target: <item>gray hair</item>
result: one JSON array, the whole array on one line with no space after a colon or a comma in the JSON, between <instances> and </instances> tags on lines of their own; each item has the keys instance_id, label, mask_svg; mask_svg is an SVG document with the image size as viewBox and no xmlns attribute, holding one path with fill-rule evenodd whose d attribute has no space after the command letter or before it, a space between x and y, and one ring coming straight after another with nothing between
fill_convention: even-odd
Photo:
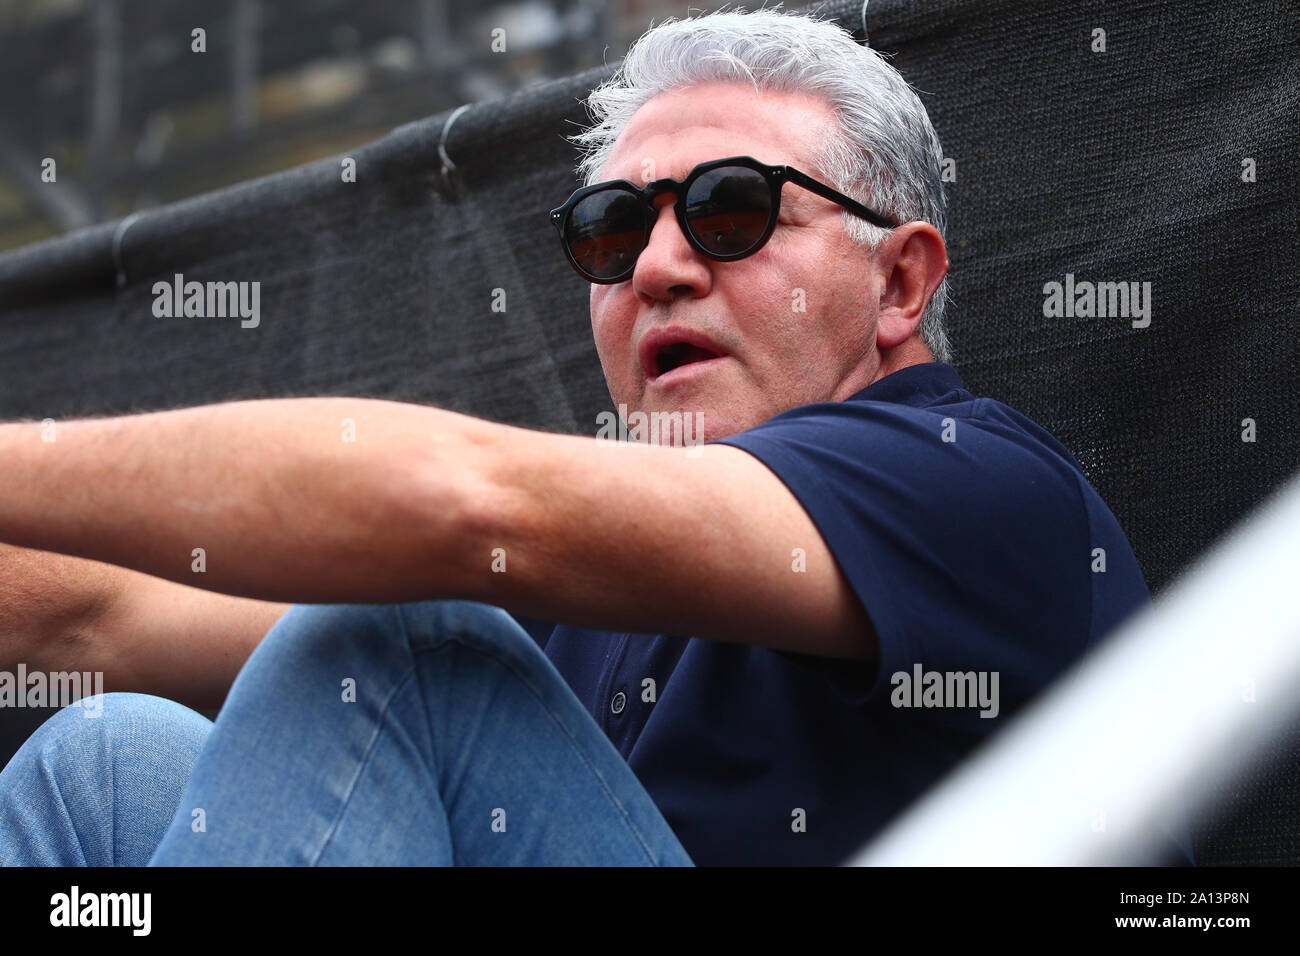
<instances>
[{"instance_id":1,"label":"gray hair","mask_svg":"<svg viewBox=\"0 0 1300 956\"><path fill-rule=\"evenodd\" d=\"M576 170L585 184L592 184L607 162L617 140L635 112L653 97L671 89L720 80L747 82L775 92L799 92L820 97L830 105L839 125L821 144L816 163L834 187L899 222L925 220L945 235L948 218L941 176L942 150L923 104L901 75L877 52L855 42L851 35L832 21L813 18L804 13L765 9L749 13L740 8L683 20L670 19L649 30L634 43L617 71L589 95L588 107L595 125L570 139L584 152ZM920 324L920 334L937 362L952 362L953 354L943 322L949 296L946 276L931 298ZM874 252L889 233L846 211L843 217L847 236Z\"/></svg>"}]
</instances>

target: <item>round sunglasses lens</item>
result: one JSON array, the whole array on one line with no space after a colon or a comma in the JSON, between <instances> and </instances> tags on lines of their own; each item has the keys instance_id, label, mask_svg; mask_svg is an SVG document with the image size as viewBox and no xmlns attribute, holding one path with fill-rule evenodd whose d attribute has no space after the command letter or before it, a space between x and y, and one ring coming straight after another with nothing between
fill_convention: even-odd
<instances>
[{"instance_id":1,"label":"round sunglasses lens","mask_svg":"<svg viewBox=\"0 0 1300 956\"><path fill-rule=\"evenodd\" d=\"M712 254L727 256L737 255L750 251L762 238L767 229L772 207L772 191L763 175L755 169L733 166L714 169L703 174L693 182L686 195L686 218L696 239Z\"/></svg>"},{"instance_id":2,"label":"round sunglasses lens","mask_svg":"<svg viewBox=\"0 0 1300 956\"><path fill-rule=\"evenodd\" d=\"M613 189L591 194L577 203L570 212L565 229L565 240L579 266L593 277L605 279L621 275L631 269L643 246L645 234L645 213L643 204L637 196L625 190Z\"/></svg>"}]
</instances>

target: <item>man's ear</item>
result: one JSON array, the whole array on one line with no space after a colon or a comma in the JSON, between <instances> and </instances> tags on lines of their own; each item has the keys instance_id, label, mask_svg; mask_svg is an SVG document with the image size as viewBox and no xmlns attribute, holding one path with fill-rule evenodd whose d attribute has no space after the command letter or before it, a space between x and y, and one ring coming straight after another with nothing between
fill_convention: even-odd
<instances>
[{"instance_id":1,"label":"man's ear","mask_svg":"<svg viewBox=\"0 0 1300 956\"><path fill-rule=\"evenodd\" d=\"M884 276L877 330L877 346L882 350L898 346L914 334L933 294L946 275L949 265L945 244L938 230L931 224L921 221L912 221L893 229L878 249L877 258L878 267Z\"/></svg>"}]
</instances>

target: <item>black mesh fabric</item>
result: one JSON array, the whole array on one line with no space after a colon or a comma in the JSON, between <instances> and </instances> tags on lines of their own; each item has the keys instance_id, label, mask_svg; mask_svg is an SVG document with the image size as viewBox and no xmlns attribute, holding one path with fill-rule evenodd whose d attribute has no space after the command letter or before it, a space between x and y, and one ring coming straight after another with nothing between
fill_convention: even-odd
<instances>
[{"instance_id":1,"label":"black mesh fabric","mask_svg":"<svg viewBox=\"0 0 1300 956\"><path fill-rule=\"evenodd\" d=\"M1051 0L870 0L865 16L869 40L919 89L957 176L949 185L955 362L972 391L1005 401L1043 424L1071 448L1124 526L1157 595L1216 538L1284 481L1300 464L1296 401L1286 397L1296 376L1296 272L1297 14L1294 2L1055 2ZM591 434L608 399L590 336L586 287L565 264L546 214L575 188L575 152L563 137L586 117L580 101L608 67L411 125L353 154L358 181L345 184L335 158L18 251L0 259L0 418L38 418L129 412L260 396L352 394L430 403L520 425ZM1279 743L1198 835L1198 856L1205 863L1300 862L1300 736ZM152 284L180 272L186 280L261 281L261 325L242 330L237 319L160 319L152 316ZM1151 325L1135 329L1128 318L1045 318L1044 284L1076 280L1151 283ZM863 3L850 0L814 6L863 38ZM0 714L0 730L16 746L34 714ZM1255 441L1242 441L1243 419L1254 420ZM1246 159L1254 160L1255 182L1242 180ZM1094 50L1096 29L1105 30L1105 52Z\"/></svg>"}]
</instances>

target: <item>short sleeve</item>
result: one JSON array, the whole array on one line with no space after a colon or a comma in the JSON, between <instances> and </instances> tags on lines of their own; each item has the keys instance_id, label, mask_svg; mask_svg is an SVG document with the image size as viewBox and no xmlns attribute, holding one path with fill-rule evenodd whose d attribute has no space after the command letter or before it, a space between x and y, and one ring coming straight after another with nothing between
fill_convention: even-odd
<instances>
[{"instance_id":1,"label":"short sleeve","mask_svg":"<svg viewBox=\"0 0 1300 956\"><path fill-rule=\"evenodd\" d=\"M1081 653L1089 638L1091 607L1088 519L1075 465L1031 429L1019 426L1015 414L985 416L985 398L953 405L924 407L877 401L851 401L804 406L720 442L743 449L763 462L795 495L817 527L875 626L881 655L876 669L793 654L803 664L821 667L843 693L869 703L888 695L894 674L924 671L998 671L1003 693L1028 697Z\"/></svg>"}]
</instances>

